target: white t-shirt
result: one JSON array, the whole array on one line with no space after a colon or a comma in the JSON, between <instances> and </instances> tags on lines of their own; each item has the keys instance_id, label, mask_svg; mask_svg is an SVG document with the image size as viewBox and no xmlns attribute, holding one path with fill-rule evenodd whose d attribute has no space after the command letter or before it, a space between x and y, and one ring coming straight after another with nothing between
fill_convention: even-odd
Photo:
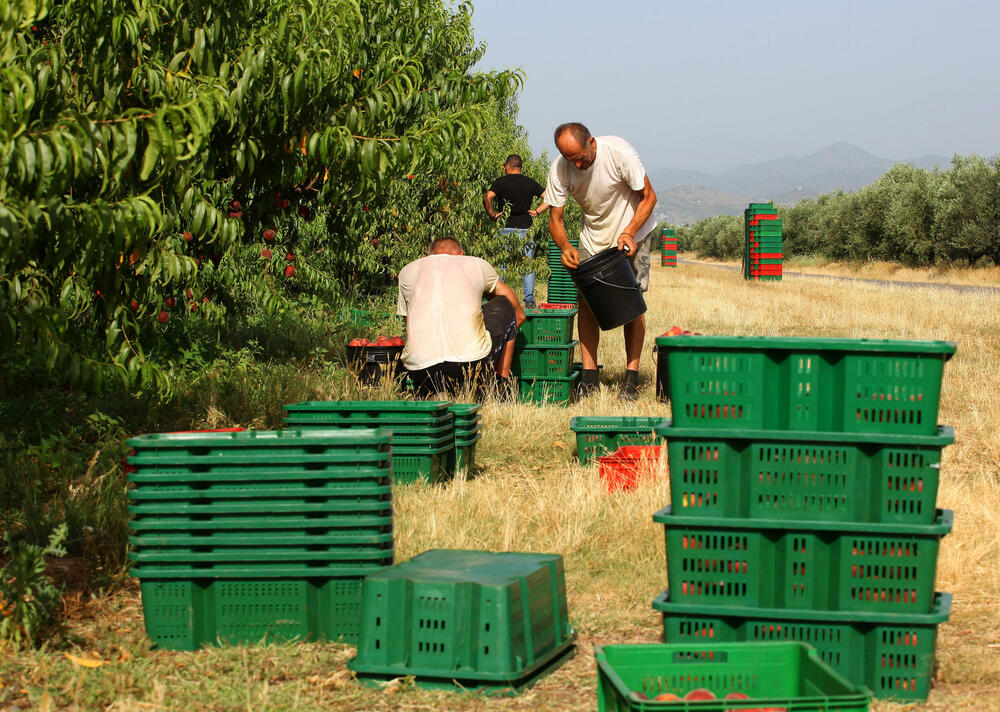
<instances>
[{"instance_id":1,"label":"white t-shirt","mask_svg":"<svg viewBox=\"0 0 1000 712\"><path fill-rule=\"evenodd\" d=\"M597 152L594 164L582 171L560 155L552 163L549 170L545 195L545 201L554 207L563 207L569 195L581 206L583 216L579 245L592 254L617 244L617 240L633 218L641 198L635 192L643 189L646 173L638 154L628 141L616 136L596 136ZM655 227L656 222L652 214L633 237L637 243L645 239Z\"/></svg>"},{"instance_id":2,"label":"white t-shirt","mask_svg":"<svg viewBox=\"0 0 1000 712\"><path fill-rule=\"evenodd\" d=\"M485 260L472 256L439 254L425 257L408 264L399 272L397 314L408 317L406 345L401 357L405 367L410 370L424 369L442 362L472 362L487 356L491 349L491 339L485 327L481 305L484 294L493 292L499 279L497 271Z\"/></svg>"}]
</instances>

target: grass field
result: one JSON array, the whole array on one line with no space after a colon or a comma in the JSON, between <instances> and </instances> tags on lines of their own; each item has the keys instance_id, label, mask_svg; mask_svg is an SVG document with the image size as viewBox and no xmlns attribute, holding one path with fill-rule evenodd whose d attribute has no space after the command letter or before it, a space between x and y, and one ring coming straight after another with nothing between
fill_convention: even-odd
<instances>
[{"instance_id":1,"label":"grass field","mask_svg":"<svg viewBox=\"0 0 1000 712\"><path fill-rule=\"evenodd\" d=\"M649 602L667 586L662 529L650 516L669 501L666 481L649 482L633 493L608 495L598 481L596 467L579 467L568 419L575 415L667 415L670 410L653 397L652 337L675 324L709 334L796 335L953 340L959 353L946 365L940 422L955 426L956 444L945 450L939 506L956 510L955 528L941 545L937 589L955 594L951 621L939 628L936 685L926 705L872 704L878 712L909 710L1000 710L1000 430L1000 297L786 278L782 283L746 283L735 273L704 266L686 265L673 269L654 267L649 295L647 355L642 364L643 395L634 405L616 400L614 387L622 376L624 353L620 331L606 335L600 349L606 390L568 408L489 403L484 407L483 436L477 455L479 477L442 487L402 486L396 494L396 550L399 561L437 547L556 552L566 556L570 618L580 632L578 656L519 697L485 699L470 694L423 690L403 683L376 690L356 684L344 667L354 649L336 644L297 644L207 649L192 654L151 650L145 638L136 582L94 599L65 601L74 648L20 653L0 649L0 709L157 710L596 710L594 644L658 641L662 624ZM348 395L319 382L317 397Z\"/></svg>"}]
</instances>

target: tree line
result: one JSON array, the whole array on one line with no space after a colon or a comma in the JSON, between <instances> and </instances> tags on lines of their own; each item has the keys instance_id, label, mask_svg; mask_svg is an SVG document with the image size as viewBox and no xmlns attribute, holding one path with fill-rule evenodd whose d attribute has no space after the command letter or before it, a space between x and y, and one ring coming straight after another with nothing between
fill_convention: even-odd
<instances>
[{"instance_id":1,"label":"tree line","mask_svg":"<svg viewBox=\"0 0 1000 712\"><path fill-rule=\"evenodd\" d=\"M782 223L785 256L815 256L838 261L891 261L913 266L952 264L969 266L1000 265L1000 157L987 160L977 156L955 156L949 168L930 171L904 163L896 164L875 182L855 192L836 191L801 201L792 207L779 206L777 211ZM743 252L744 227L742 216L718 216L678 229L678 249L694 251L700 256L722 259L739 259Z\"/></svg>"},{"instance_id":2,"label":"tree line","mask_svg":"<svg viewBox=\"0 0 1000 712\"><path fill-rule=\"evenodd\" d=\"M36 0L0 4L0 313L0 372L46 372L85 388L168 389L167 371L179 350L196 341L208 348L246 343L249 331L293 323L328 332L346 303L391 289L398 268L425 251L431 237L450 232L466 240L470 252L512 264L517 253L483 212L481 196L509 152L523 153L536 177L545 165L531 158L524 131L516 122L520 72L475 70L485 48L473 37L471 3L438 0L108 0Z\"/></svg>"}]
</instances>

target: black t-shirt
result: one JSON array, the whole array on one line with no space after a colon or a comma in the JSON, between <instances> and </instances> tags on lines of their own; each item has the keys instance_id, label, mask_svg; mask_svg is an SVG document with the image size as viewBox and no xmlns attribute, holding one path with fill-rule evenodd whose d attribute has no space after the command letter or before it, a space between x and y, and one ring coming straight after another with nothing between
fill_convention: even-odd
<instances>
[{"instance_id":1,"label":"black t-shirt","mask_svg":"<svg viewBox=\"0 0 1000 712\"><path fill-rule=\"evenodd\" d=\"M511 210L505 226L509 228L530 228L532 224L532 218L528 213L533 197L542 195L544 188L537 182L524 174L505 174L492 183L489 190L495 193L497 197L494 207L498 213L502 210L507 202L511 205Z\"/></svg>"}]
</instances>

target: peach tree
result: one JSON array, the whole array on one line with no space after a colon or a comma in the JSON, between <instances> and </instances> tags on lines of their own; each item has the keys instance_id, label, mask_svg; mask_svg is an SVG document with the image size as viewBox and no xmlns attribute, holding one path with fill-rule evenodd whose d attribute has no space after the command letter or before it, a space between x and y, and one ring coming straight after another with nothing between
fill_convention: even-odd
<instances>
[{"instance_id":1,"label":"peach tree","mask_svg":"<svg viewBox=\"0 0 1000 712\"><path fill-rule=\"evenodd\" d=\"M112 378L131 387L169 387L160 364L164 332L185 330L192 319L221 324L322 309L346 288L385 278L385 261L375 249L383 235L434 222L446 177L486 158L476 140L501 120L521 81L518 73L475 71L481 51L472 34L470 5L435 0L127 0L13 0L0 6L0 359L19 358L92 388ZM425 230L397 240L399 256L420 251Z\"/></svg>"}]
</instances>

